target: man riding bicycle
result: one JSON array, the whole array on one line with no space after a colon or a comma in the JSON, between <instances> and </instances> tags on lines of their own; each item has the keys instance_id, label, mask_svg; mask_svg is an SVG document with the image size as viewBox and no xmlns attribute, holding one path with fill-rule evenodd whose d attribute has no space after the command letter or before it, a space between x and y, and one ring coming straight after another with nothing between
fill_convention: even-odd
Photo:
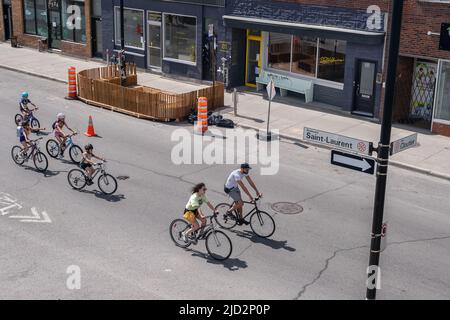
<instances>
[{"instance_id":1,"label":"man riding bicycle","mask_svg":"<svg viewBox=\"0 0 450 320\"><path fill-rule=\"evenodd\" d=\"M64 154L65 147L66 147L65 143L68 137L68 135L66 135L62 129L65 127L74 134L76 134L76 132L67 126L66 122L65 121L65 114L60 112L57 116L57 120L53 123L52 127L54 130L54 135L60 145L60 153L59 158L62 158Z\"/></svg>"},{"instance_id":2,"label":"man riding bicycle","mask_svg":"<svg viewBox=\"0 0 450 320\"><path fill-rule=\"evenodd\" d=\"M21 97L21 99L19 103L20 111L24 119L28 119L31 114L31 112L37 110L38 108L35 104L30 101L28 92L22 92ZM30 104L34 107L31 111L29 108L28 104Z\"/></svg>"},{"instance_id":3,"label":"man riding bicycle","mask_svg":"<svg viewBox=\"0 0 450 320\"><path fill-rule=\"evenodd\" d=\"M252 203L254 200L251 194L247 188L242 181L243 178L246 177L247 181L257 194L257 197L262 197L262 194L258 190L255 184L249 175L249 171L251 168L248 163L242 163L239 169L232 171L227 180L225 184L224 189L225 193L231 197L234 201L233 205L228 211L230 214L234 209L238 214L238 225L244 224L248 225L250 223L243 219L243 208L244 204L242 200L241 193L239 187L246 193Z\"/></svg>"},{"instance_id":4,"label":"man riding bicycle","mask_svg":"<svg viewBox=\"0 0 450 320\"><path fill-rule=\"evenodd\" d=\"M191 197L186 205L183 217L187 220L192 224L192 228L182 233L182 237L183 241L187 242L192 233L206 225L207 221L200 208L205 202L211 210L216 214L216 211L213 205L210 203L205 194L207 189L204 183L199 183L193 187ZM201 220L201 226L198 224L197 219Z\"/></svg>"}]
</instances>

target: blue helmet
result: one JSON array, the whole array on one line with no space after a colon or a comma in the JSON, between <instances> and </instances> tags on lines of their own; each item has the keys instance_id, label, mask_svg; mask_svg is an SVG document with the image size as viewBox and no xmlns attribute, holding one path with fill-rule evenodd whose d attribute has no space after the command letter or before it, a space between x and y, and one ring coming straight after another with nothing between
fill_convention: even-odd
<instances>
[{"instance_id":1,"label":"blue helmet","mask_svg":"<svg viewBox=\"0 0 450 320\"><path fill-rule=\"evenodd\" d=\"M28 92L24 91L24 93L23 91L21 95L22 97L23 98L28 98L29 95Z\"/></svg>"}]
</instances>

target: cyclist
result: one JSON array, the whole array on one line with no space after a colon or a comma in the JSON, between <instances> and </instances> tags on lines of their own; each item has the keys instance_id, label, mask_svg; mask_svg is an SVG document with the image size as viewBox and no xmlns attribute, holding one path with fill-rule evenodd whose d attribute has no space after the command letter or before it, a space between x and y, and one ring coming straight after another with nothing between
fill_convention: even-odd
<instances>
[{"instance_id":1,"label":"cyclist","mask_svg":"<svg viewBox=\"0 0 450 320\"><path fill-rule=\"evenodd\" d=\"M230 214L234 209L238 214L238 225L246 224L247 226L250 222L244 221L242 213L244 204L242 200L241 193L239 188L240 186L250 199L252 203L254 200L251 194L246 187L242 181L245 176L250 185L255 191L258 197L262 197L262 194L258 190L255 184L249 175L249 171L251 168L248 163L242 163L240 168L231 172L225 184L224 189L225 193L231 197L234 201L233 205L228 211Z\"/></svg>"},{"instance_id":2,"label":"cyclist","mask_svg":"<svg viewBox=\"0 0 450 320\"><path fill-rule=\"evenodd\" d=\"M29 93L25 91L26 92L22 92L21 97L21 99L19 103L20 110L22 115L24 119L29 117L30 116L32 111L34 111L38 109L36 105L29 100ZM29 109L28 104L31 104L34 108L31 110Z\"/></svg>"},{"instance_id":3,"label":"cyclist","mask_svg":"<svg viewBox=\"0 0 450 320\"><path fill-rule=\"evenodd\" d=\"M26 158L27 152L30 145L31 147L31 142L29 138L32 131L29 122L23 122L18 129L18 134L19 140L22 145L22 149L21 154L22 157Z\"/></svg>"},{"instance_id":4,"label":"cyclist","mask_svg":"<svg viewBox=\"0 0 450 320\"><path fill-rule=\"evenodd\" d=\"M93 165L97 164L91 160L93 159L91 158L95 158L100 160L104 162L106 161L105 159L97 156L93 154L93 146L92 144L88 144L83 148L85 148L85 152L83 152L83 158L80 164L80 166L86 173L88 179L87 182L88 185L93 185L92 176L95 170L93 169Z\"/></svg>"},{"instance_id":5,"label":"cyclist","mask_svg":"<svg viewBox=\"0 0 450 320\"><path fill-rule=\"evenodd\" d=\"M64 152L66 146L65 145L66 140L69 136L65 134L62 129L65 127L74 134L76 134L76 132L67 126L66 122L65 121L65 114L60 112L57 116L57 120L53 123L52 127L54 130L54 135L57 140L60 144L60 153L59 158L63 158Z\"/></svg>"},{"instance_id":6,"label":"cyclist","mask_svg":"<svg viewBox=\"0 0 450 320\"><path fill-rule=\"evenodd\" d=\"M207 189L204 183L199 183L192 188L192 193L187 204L185 208L183 217L187 220L192 224L192 228L183 232L182 237L183 241L188 242L190 237L192 233L205 226L207 222L206 218L203 214L200 208L205 202L211 210L216 214L216 211L213 205L210 203L205 194ZM201 220L201 226L198 225L197 219Z\"/></svg>"}]
</instances>

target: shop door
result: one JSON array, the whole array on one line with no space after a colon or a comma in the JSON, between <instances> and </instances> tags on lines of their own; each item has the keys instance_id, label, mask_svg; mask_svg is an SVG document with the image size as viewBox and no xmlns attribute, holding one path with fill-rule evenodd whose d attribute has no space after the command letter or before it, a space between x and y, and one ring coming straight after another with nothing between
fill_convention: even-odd
<instances>
[{"instance_id":1,"label":"shop door","mask_svg":"<svg viewBox=\"0 0 450 320\"><path fill-rule=\"evenodd\" d=\"M358 60L356 69L357 71L354 83L354 96L353 113L361 115L373 117L374 113L375 102L375 98L376 68L376 63L371 61L362 60Z\"/></svg>"},{"instance_id":2,"label":"shop door","mask_svg":"<svg viewBox=\"0 0 450 320\"><path fill-rule=\"evenodd\" d=\"M154 69L161 70L161 25L151 21L148 25L148 53L147 51L148 57L148 64L149 68Z\"/></svg>"},{"instance_id":3,"label":"shop door","mask_svg":"<svg viewBox=\"0 0 450 320\"><path fill-rule=\"evenodd\" d=\"M247 30L247 43L246 66L246 85L252 87L256 87L256 78L259 74L261 66L261 44L262 42L261 31Z\"/></svg>"},{"instance_id":4,"label":"shop door","mask_svg":"<svg viewBox=\"0 0 450 320\"><path fill-rule=\"evenodd\" d=\"M102 18L98 17L94 17L93 16L91 26L92 24L92 30L91 34L92 40L92 44L93 56L102 58L103 54L102 33Z\"/></svg>"},{"instance_id":5,"label":"shop door","mask_svg":"<svg viewBox=\"0 0 450 320\"><path fill-rule=\"evenodd\" d=\"M52 3L58 3L58 5L55 4L55 9L58 8L58 11L57 11L53 9L49 10L49 47L53 49L60 49L61 39L62 34L61 23L61 14L59 10L60 6L59 7L59 2L55 1Z\"/></svg>"},{"instance_id":6,"label":"shop door","mask_svg":"<svg viewBox=\"0 0 450 320\"><path fill-rule=\"evenodd\" d=\"M11 16L12 18L11 9L11 5L3 5L4 30L5 40L5 41L10 39L12 35L12 27L11 20L12 22Z\"/></svg>"}]
</instances>

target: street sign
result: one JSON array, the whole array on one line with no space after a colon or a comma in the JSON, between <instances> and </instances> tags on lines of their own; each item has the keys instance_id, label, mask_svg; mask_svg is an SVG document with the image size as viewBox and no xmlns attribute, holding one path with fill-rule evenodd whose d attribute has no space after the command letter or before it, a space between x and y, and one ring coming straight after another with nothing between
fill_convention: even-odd
<instances>
[{"instance_id":1,"label":"street sign","mask_svg":"<svg viewBox=\"0 0 450 320\"><path fill-rule=\"evenodd\" d=\"M373 175L375 171L375 160L371 158L368 158L355 155L334 150L331 150L331 164L351 169L357 171L367 173Z\"/></svg>"},{"instance_id":2,"label":"street sign","mask_svg":"<svg viewBox=\"0 0 450 320\"><path fill-rule=\"evenodd\" d=\"M401 152L405 150L416 146L417 142L418 134L416 133L409 136L395 141L391 143L390 154L391 155Z\"/></svg>"},{"instance_id":3,"label":"street sign","mask_svg":"<svg viewBox=\"0 0 450 320\"><path fill-rule=\"evenodd\" d=\"M365 141L344 136L310 128L304 127L303 138L306 141L330 146L334 148L337 148L356 153L367 155L372 155L372 146L370 142Z\"/></svg>"},{"instance_id":4,"label":"street sign","mask_svg":"<svg viewBox=\"0 0 450 320\"><path fill-rule=\"evenodd\" d=\"M214 24L209 24L208 27L208 37L211 38L214 36Z\"/></svg>"},{"instance_id":5,"label":"street sign","mask_svg":"<svg viewBox=\"0 0 450 320\"><path fill-rule=\"evenodd\" d=\"M268 96L270 100L274 100L273 99L276 95L276 91L274 81L272 80L270 80L268 84L266 89L267 89Z\"/></svg>"}]
</instances>

